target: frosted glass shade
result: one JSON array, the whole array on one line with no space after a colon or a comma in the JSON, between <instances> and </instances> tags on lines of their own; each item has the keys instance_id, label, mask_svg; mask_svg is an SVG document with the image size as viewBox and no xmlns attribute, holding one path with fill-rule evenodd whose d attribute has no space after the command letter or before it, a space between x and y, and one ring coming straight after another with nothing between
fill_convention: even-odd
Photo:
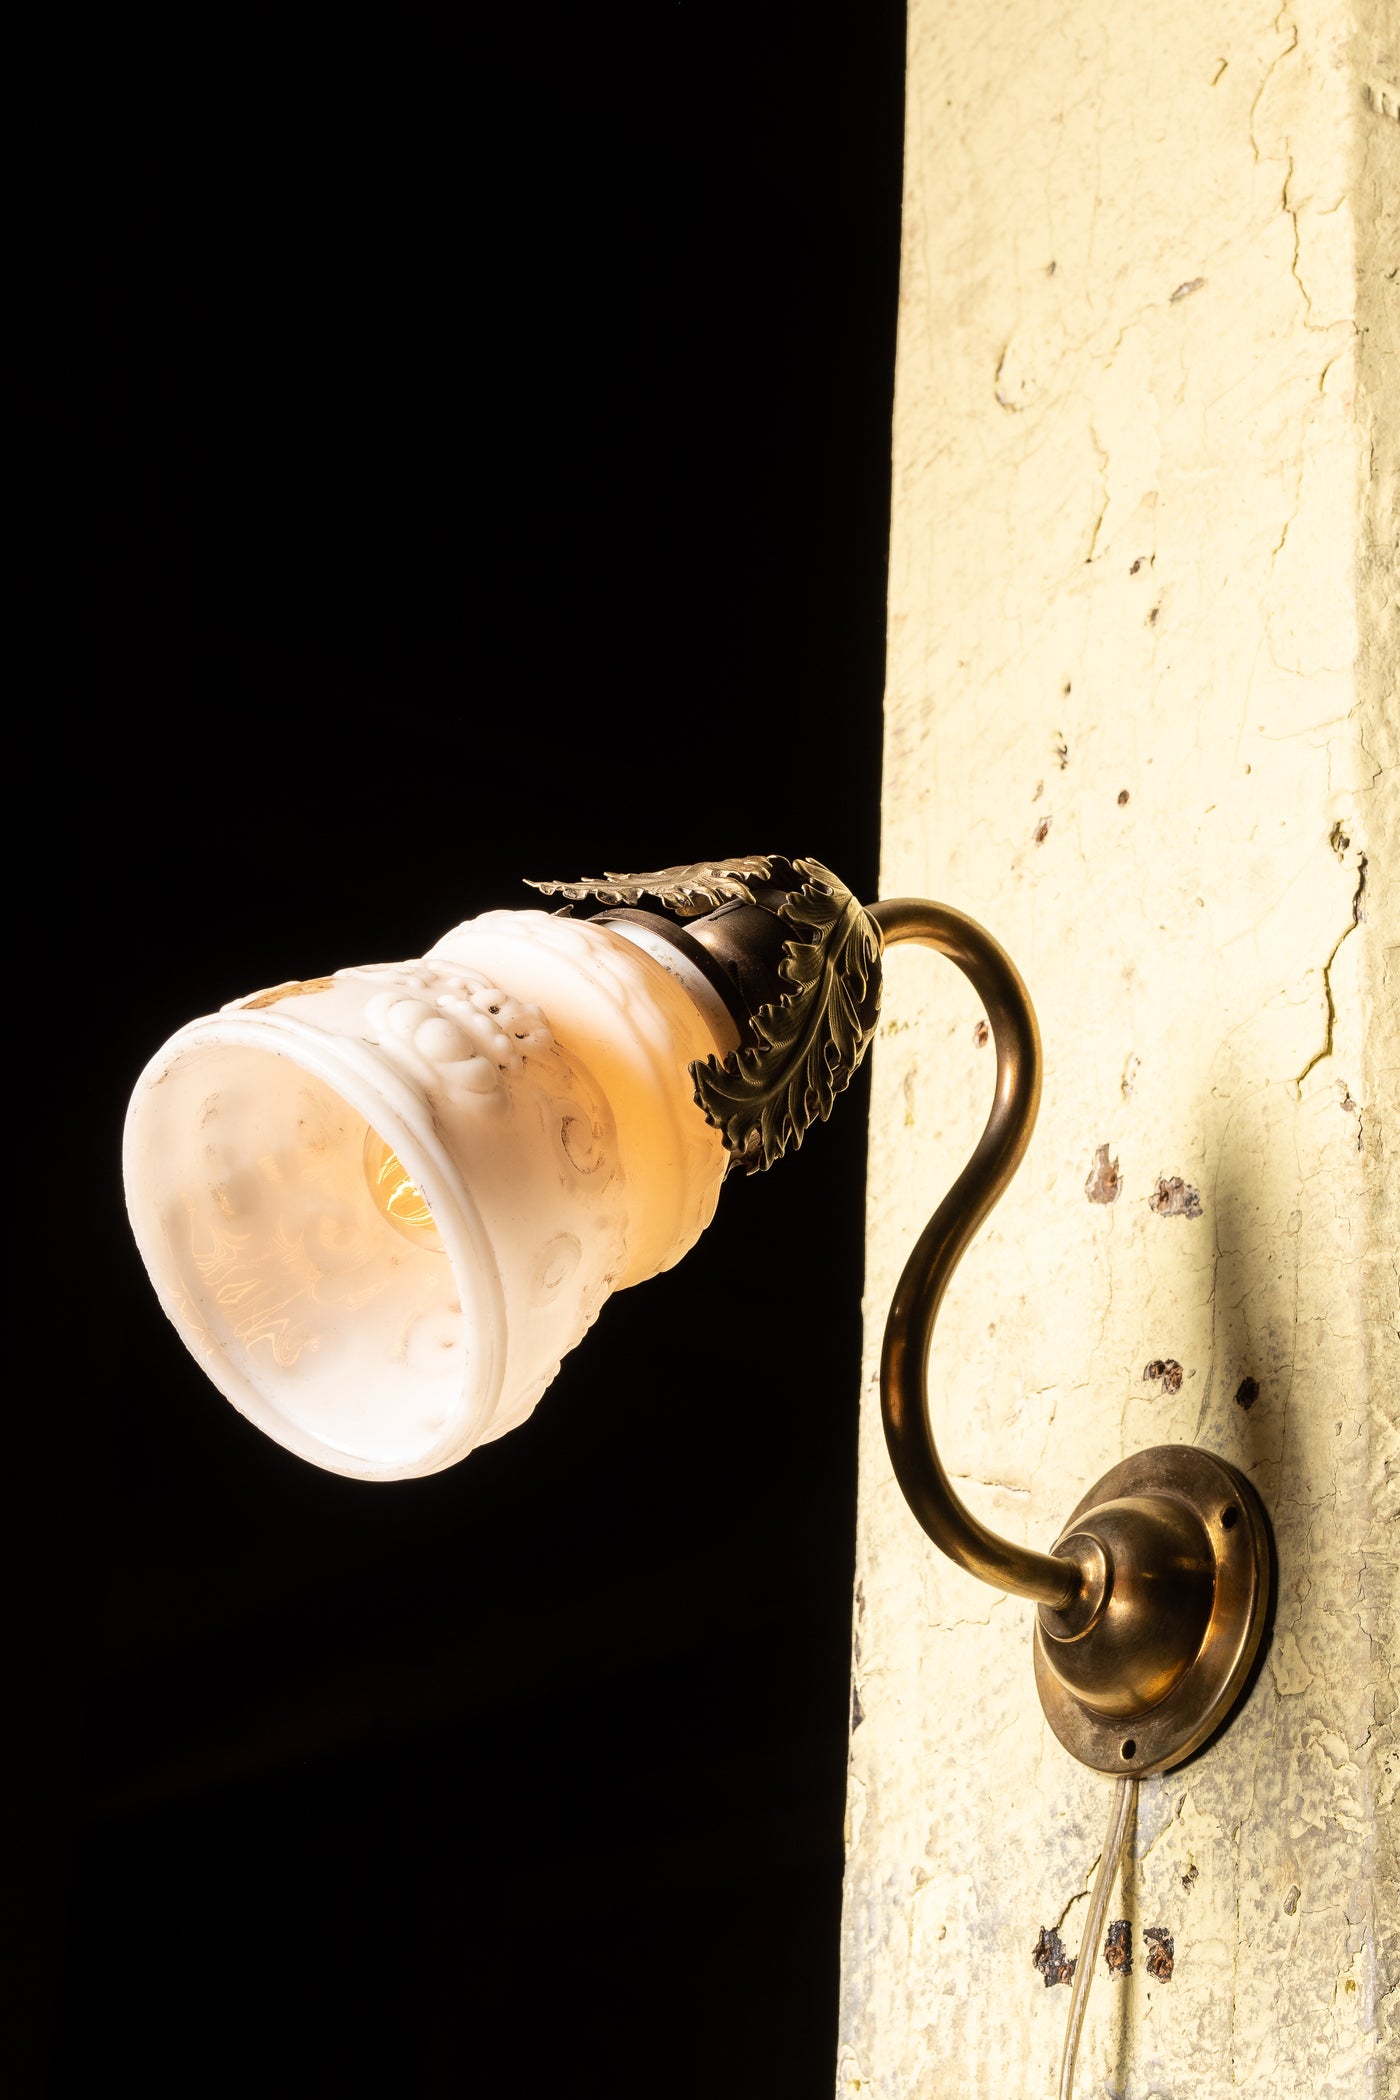
<instances>
[{"instance_id":1,"label":"frosted glass shade","mask_svg":"<svg viewBox=\"0 0 1400 2100\"><path fill-rule=\"evenodd\" d=\"M298 1455L329 1469L371 1480L436 1472L523 1420L611 1292L672 1266L712 1218L727 1158L694 1100L688 1064L734 1047L736 1028L708 980L648 930L533 912L493 912L459 926L418 961L354 968L254 995L179 1030L142 1072L128 1111L123 1152L127 1205L138 1246L164 1308L215 1384L255 1424Z\"/></svg>"}]
</instances>

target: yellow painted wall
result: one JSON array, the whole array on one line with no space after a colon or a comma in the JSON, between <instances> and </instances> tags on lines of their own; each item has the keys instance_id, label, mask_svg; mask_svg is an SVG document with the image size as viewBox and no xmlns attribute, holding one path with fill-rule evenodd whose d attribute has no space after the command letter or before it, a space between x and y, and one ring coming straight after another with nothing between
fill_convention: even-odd
<instances>
[{"instance_id":1,"label":"yellow painted wall","mask_svg":"<svg viewBox=\"0 0 1400 2100\"><path fill-rule=\"evenodd\" d=\"M952 1288L934 1355L935 1415L950 1468L978 1513L1045 1547L1086 1486L1127 1452L1153 1442L1201 1442L1248 1470L1278 1531L1280 1598L1269 1657L1236 1724L1194 1765L1143 1784L1117 1916L1132 1923L1133 1975L1115 1982L1099 1960L1076 2089L1144 2100L1364 2095L1396 2090L1393 1646L1397 1513L1383 1474L1396 1452L1396 761L1400 730L1395 554L1400 232L1400 20L1375 0L1291 5L915 0L911 9L903 269L895 418L882 894L929 893L974 914L1011 949L1037 1002L1047 1053L1041 1125L1022 1172ZM948 964L907 948L890 956L874 1088L849 1840L839 2092L911 2100L1051 2093L1069 1996L1031 1966L1039 1928L1057 1926L1074 1956L1110 1789L1071 1762L1044 1727L1031 1676L1031 1614L941 1560L902 1505L884 1451L874 1379L885 1308L910 1241L972 1146L991 1087L975 1002ZM1171 1980L1147 1974L1145 1927L1173 1935ZM1087 1190L1101 1146L1118 1169L1114 1201Z\"/></svg>"}]
</instances>

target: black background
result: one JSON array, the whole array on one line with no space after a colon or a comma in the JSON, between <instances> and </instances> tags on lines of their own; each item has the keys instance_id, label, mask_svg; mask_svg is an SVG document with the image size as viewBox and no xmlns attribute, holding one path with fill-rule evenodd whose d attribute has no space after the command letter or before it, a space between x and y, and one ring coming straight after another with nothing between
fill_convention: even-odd
<instances>
[{"instance_id":1,"label":"black background","mask_svg":"<svg viewBox=\"0 0 1400 2100\"><path fill-rule=\"evenodd\" d=\"M28 238L20 270L24 681L12 789L27 835L18 930L45 1025L27 1030L37 1110L19 1139L20 1241L38 1259L11 1336L34 1451L9 1476L17 1645L37 1651L19 1712L21 2092L727 2095L826 2094L834 2067L862 1229L864 1084L777 1173L728 1185L715 1227L677 1272L615 1299L526 1426L435 1479L371 1488L313 1470L254 1433L207 1385L157 1308L124 1225L117 1168L124 1101L144 1060L181 1021L260 985L421 950L471 912L532 902L516 880L759 850L814 853L874 896L903 77L902 9L684 5L476 14L434 5L145 9L51 49L21 131Z\"/></svg>"}]
</instances>

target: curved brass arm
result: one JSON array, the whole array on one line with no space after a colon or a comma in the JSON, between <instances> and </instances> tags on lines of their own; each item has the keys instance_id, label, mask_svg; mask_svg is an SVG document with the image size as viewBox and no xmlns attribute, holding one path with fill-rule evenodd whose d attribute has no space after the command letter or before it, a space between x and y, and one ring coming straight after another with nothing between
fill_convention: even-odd
<instances>
[{"instance_id":1,"label":"curved brass arm","mask_svg":"<svg viewBox=\"0 0 1400 2100\"><path fill-rule=\"evenodd\" d=\"M1229 1464L1191 1446L1153 1447L1113 1466L1080 1501L1049 1554L1000 1539L962 1504L939 1458L928 1413L927 1374L933 1331L944 1294L964 1251L1011 1179L1030 1139L1040 1095L1040 1048L1034 1012L1016 968L992 936L963 914L927 899L887 899L865 910L819 861L750 857L542 887L572 897L598 895L634 920L633 899L650 894L696 925L689 933L660 917L647 923L683 950L729 1005L742 1040L737 1052L690 1065L697 1100L741 1167L768 1166L823 1118L861 1060L874 1030L881 945L917 940L954 961L978 991L995 1035L997 1084L979 1145L918 1240L895 1292L883 1342L881 1406L893 1470L910 1508L934 1544L973 1576L1036 1602L1035 1661L1042 1706L1058 1739L1094 1770L1141 1774L1169 1768L1202 1744L1239 1698L1260 1640L1270 1589L1268 1522L1252 1486Z\"/></svg>"},{"instance_id":2,"label":"curved brass arm","mask_svg":"<svg viewBox=\"0 0 1400 2100\"><path fill-rule=\"evenodd\" d=\"M995 1097L985 1128L972 1157L922 1233L897 1285L884 1337L881 1374L883 1418L893 1469L909 1506L935 1544L968 1572L993 1585L1061 1611L1078 1596L1084 1578L1076 1563L1004 1540L981 1523L959 1499L938 1456L928 1412L927 1373L933 1330L947 1285L969 1243L1011 1180L1029 1141L1039 1103L1041 1072L1039 1033L1030 1000L1014 964L994 939L966 915L928 900L900 897L868 907L887 944L911 940L933 947L961 968L979 994L992 1026L997 1060Z\"/></svg>"},{"instance_id":3,"label":"curved brass arm","mask_svg":"<svg viewBox=\"0 0 1400 2100\"><path fill-rule=\"evenodd\" d=\"M568 896L598 895L617 905L650 894L696 924L689 933L660 918L650 924L680 947L730 1005L743 1045L729 1057L691 1064L697 1099L740 1166L768 1166L826 1113L857 1067L874 1031L882 945L917 940L955 962L977 990L996 1036L996 1082L990 1114L974 1153L919 1238L896 1290L884 1336L881 1403L893 1470L913 1514L936 1545L973 1576L1039 1603L1034 1636L1036 1680L1044 1712L1060 1742L1093 1770L1140 1775L1167 1769L1198 1749L1237 1702L1259 1646L1271 1588L1268 1520L1251 1484L1230 1464L1192 1446L1158 1446L1118 1462L1079 1501L1049 1554L1000 1539L961 1503L939 1458L928 1413L927 1376L933 1332L944 1294L964 1251L1012 1178L1031 1136L1040 1096L1040 1048L1034 1012L1015 966L990 934L961 913L927 899L889 899L864 909L820 862L753 856L562 886Z\"/></svg>"}]
</instances>

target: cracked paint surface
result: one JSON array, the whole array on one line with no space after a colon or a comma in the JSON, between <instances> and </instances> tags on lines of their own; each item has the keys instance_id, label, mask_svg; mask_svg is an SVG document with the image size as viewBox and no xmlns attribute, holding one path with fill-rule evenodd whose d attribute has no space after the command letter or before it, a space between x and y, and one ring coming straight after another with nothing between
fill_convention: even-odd
<instances>
[{"instance_id":1,"label":"cracked paint surface","mask_svg":"<svg viewBox=\"0 0 1400 2100\"><path fill-rule=\"evenodd\" d=\"M894 462L882 893L928 893L973 913L1011 950L1037 1002L1047 1057L1040 1125L1020 1174L953 1281L933 1349L932 1404L945 1463L977 1515L1044 1547L1086 1487L1127 1452L1155 1442L1202 1443L1255 1481L1277 1528L1280 1588L1271 1648L1231 1729L1188 1767L1142 1784L1111 1915L1131 1929L1132 1965L1095 1983L1080 2055L1080 2088L1123 2100L1360 2099L1397 2090L1394 1649L1396 1330L1395 1010L1397 858L1396 535L1396 234L1381 206L1400 195L1397 47L1379 0L1278 6L1188 0L1168 11L913 0ZM1030 1610L975 1583L925 1542L889 1474L875 1386L884 1313L910 1243L970 1152L989 1100L975 998L938 959L905 948L889 958L873 1093L855 1673L838 2093L908 2100L1052 2091L1069 1992L1045 1988L1031 1953L1049 1931L1074 1961L1109 1806L1108 1784L1070 1761L1044 1725L1032 1683ZM1086 1199L1086 1161L1112 1164L1116 1201Z\"/></svg>"}]
</instances>

